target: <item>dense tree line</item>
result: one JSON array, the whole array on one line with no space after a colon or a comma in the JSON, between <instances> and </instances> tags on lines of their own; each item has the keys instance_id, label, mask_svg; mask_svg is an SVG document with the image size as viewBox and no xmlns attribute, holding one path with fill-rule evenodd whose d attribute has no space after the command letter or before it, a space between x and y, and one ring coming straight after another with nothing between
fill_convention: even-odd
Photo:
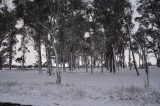
<instances>
[{"instance_id":1,"label":"dense tree line","mask_svg":"<svg viewBox=\"0 0 160 106\"><path fill-rule=\"evenodd\" d=\"M15 60L22 63L22 68L24 67L25 59L25 54L28 50L26 45L29 39L34 39L34 47L38 54L38 60L39 72L42 73L42 55L41 51L42 44L45 48L46 56L46 62L49 75L53 75L52 68L54 63L56 63L56 71L57 79L56 83L59 84L61 83L60 67L66 72L66 64L68 64L70 71L81 68L86 68L86 72L88 72L90 67L91 71L90 71L92 75L94 67L101 67L101 71L103 73L104 67L111 72L115 74L119 67L126 68L125 57L125 50L129 49L129 62L128 64L131 70L132 63L136 71L137 75L139 75L138 67L138 63L135 58L135 54L139 54L139 68L145 68L148 77L148 63L147 59L148 54L153 53L157 60L157 66L160 67L160 0L138 0L139 6L137 10L140 16L135 19L141 25L136 33L131 33L134 26L132 21L133 17L133 12L131 3L127 0L92 0L94 1L86 0L13 0L14 9L9 10L6 1L8 0L1 0L0 13L0 69L2 69L3 64L7 62L11 70L12 66L12 60L13 60L15 51L14 47L17 42L16 35L18 34L22 36L21 41L21 46L18 51L22 51L22 56ZM16 26L18 21L21 21L22 27L17 29ZM131 57L133 60L132 62Z\"/></svg>"}]
</instances>

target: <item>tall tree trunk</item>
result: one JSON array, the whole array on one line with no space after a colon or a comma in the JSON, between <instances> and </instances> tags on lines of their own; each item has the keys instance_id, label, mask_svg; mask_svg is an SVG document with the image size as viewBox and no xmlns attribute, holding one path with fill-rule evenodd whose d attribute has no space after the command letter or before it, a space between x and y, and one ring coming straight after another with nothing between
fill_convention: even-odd
<instances>
[{"instance_id":1,"label":"tall tree trunk","mask_svg":"<svg viewBox=\"0 0 160 106\"><path fill-rule=\"evenodd\" d=\"M63 70L65 73L66 69L65 65L65 61L64 57L65 59L64 53L62 54L63 60Z\"/></svg>"},{"instance_id":2,"label":"tall tree trunk","mask_svg":"<svg viewBox=\"0 0 160 106\"><path fill-rule=\"evenodd\" d=\"M157 52L158 50L157 59L157 67L160 67L160 43L158 41L157 47L158 45L158 49Z\"/></svg>"},{"instance_id":3,"label":"tall tree trunk","mask_svg":"<svg viewBox=\"0 0 160 106\"><path fill-rule=\"evenodd\" d=\"M103 53L101 56L101 73L103 73Z\"/></svg>"},{"instance_id":4,"label":"tall tree trunk","mask_svg":"<svg viewBox=\"0 0 160 106\"><path fill-rule=\"evenodd\" d=\"M132 70L131 65L131 50L129 48L129 64L128 62L130 70Z\"/></svg>"},{"instance_id":5,"label":"tall tree trunk","mask_svg":"<svg viewBox=\"0 0 160 106\"><path fill-rule=\"evenodd\" d=\"M139 76L139 74L136 64L136 62L133 50L132 46L131 37L131 27L127 22L127 29L129 40L129 45L132 52L133 62L134 60L134 66L136 70L137 75ZM127 21L126 17L125 20Z\"/></svg>"},{"instance_id":6,"label":"tall tree trunk","mask_svg":"<svg viewBox=\"0 0 160 106\"><path fill-rule=\"evenodd\" d=\"M61 50L62 54L62 60L63 68L63 72L67 71L66 70L65 64L65 60L64 47L64 43L62 43L62 52Z\"/></svg>"},{"instance_id":7,"label":"tall tree trunk","mask_svg":"<svg viewBox=\"0 0 160 106\"><path fill-rule=\"evenodd\" d=\"M39 73L42 74L42 63L41 50L41 38L38 38L38 52L39 64Z\"/></svg>"},{"instance_id":8,"label":"tall tree trunk","mask_svg":"<svg viewBox=\"0 0 160 106\"><path fill-rule=\"evenodd\" d=\"M1 71L3 67L2 62L2 58L0 53L0 69Z\"/></svg>"},{"instance_id":9,"label":"tall tree trunk","mask_svg":"<svg viewBox=\"0 0 160 106\"><path fill-rule=\"evenodd\" d=\"M112 48L113 58L113 73L115 74L117 70L116 64L116 60L115 49L113 45L112 44Z\"/></svg>"},{"instance_id":10,"label":"tall tree trunk","mask_svg":"<svg viewBox=\"0 0 160 106\"><path fill-rule=\"evenodd\" d=\"M148 64L146 55L145 50L145 48L142 48L142 45L141 47L144 59L145 63L145 66L146 70L145 68L146 74L146 87L150 86L149 85L149 77Z\"/></svg>"},{"instance_id":11,"label":"tall tree trunk","mask_svg":"<svg viewBox=\"0 0 160 106\"><path fill-rule=\"evenodd\" d=\"M13 38L15 34L15 32L14 30L11 34L10 32L9 39L9 69L11 70L12 66L12 62L13 48L13 43L14 39Z\"/></svg>"},{"instance_id":12,"label":"tall tree trunk","mask_svg":"<svg viewBox=\"0 0 160 106\"><path fill-rule=\"evenodd\" d=\"M79 70L80 68L80 62L79 64L80 60L80 56L78 54L77 66Z\"/></svg>"},{"instance_id":13,"label":"tall tree trunk","mask_svg":"<svg viewBox=\"0 0 160 106\"><path fill-rule=\"evenodd\" d=\"M73 70L73 53L71 51L70 58L70 66L72 72Z\"/></svg>"},{"instance_id":14,"label":"tall tree trunk","mask_svg":"<svg viewBox=\"0 0 160 106\"><path fill-rule=\"evenodd\" d=\"M93 72L93 53L91 53L91 75Z\"/></svg>"},{"instance_id":15,"label":"tall tree trunk","mask_svg":"<svg viewBox=\"0 0 160 106\"><path fill-rule=\"evenodd\" d=\"M135 56L133 50L131 48L133 58L134 66L138 76L139 76L139 74L136 63Z\"/></svg>"},{"instance_id":16,"label":"tall tree trunk","mask_svg":"<svg viewBox=\"0 0 160 106\"><path fill-rule=\"evenodd\" d=\"M49 75L52 75L51 70L52 72L51 65L52 65L51 58L51 49L50 44L51 43L47 44L47 61L48 71Z\"/></svg>"},{"instance_id":17,"label":"tall tree trunk","mask_svg":"<svg viewBox=\"0 0 160 106\"><path fill-rule=\"evenodd\" d=\"M158 58L157 61L157 67L160 67L160 58Z\"/></svg>"},{"instance_id":18,"label":"tall tree trunk","mask_svg":"<svg viewBox=\"0 0 160 106\"><path fill-rule=\"evenodd\" d=\"M88 72L88 61L86 53L85 54L85 60L86 72Z\"/></svg>"},{"instance_id":19,"label":"tall tree trunk","mask_svg":"<svg viewBox=\"0 0 160 106\"><path fill-rule=\"evenodd\" d=\"M24 47L25 43L24 45L25 35L23 35L22 40L22 67L20 68L24 69L25 57L25 49L24 51L25 47L24 49L25 45Z\"/></svg>"},{"instance_id":20,"label":"tall tree trunk","mask_svg":"<svg viewBox=\"0 0 160 106\"><path fill-rule=\"evenodd\" d=\"M93 61L93 68L97 67L96 66L96 58L94 56Z\"/></svg>"},{"instance_id":21,"label":"tall tree trunk","mask_svg":"<svg viewBox=\"0 0 160 106\"><path fill-rule=\"evenodd\" d=\"M139 73L136 63L134 52L132 47L131 38L131 36L129 41L130 45L130 49L132 53L133 60L135 69L138 76L139 76ZM130 36L130 35L129 34L129 36Z\"/></svg>"},{"instance_id":22,"label":"tall tree trunk","mask_svg":"<svg viewBox=\"0 0 160 106\"><path fill-rule=\"evenodd\" d=\"M118 66L122 68L123 68L123 49L122 51L119 55Z\"/></svg>"},{"instance_id":23,"label":"tall tree trunk","mask_svg":"<svg viewBox=\"0 0 160 106\"><path fill-rule=\"evenodd\" d=\"M56 71L57 77L56 84L61 84L61 76L59 68L58 56L56 48L55 49L54 39L52 37L52 44L55 55L56 61Z\"/></svg>"},{"instance_id":24,"label":"tall tree trunk","mask_svg":"<svg viewBox=\"0 0 160 106\"><path fill-rule=\"evenodd\" d=\"M141 67L141 61L140 63L141 59L141 56L140 49L138 53L139 57L139 70Z\"/></svg>"},{"instance_id":25,"label":"tall tree trunk","mask_svg":"<svg viewBox=\"0 0 160 106\"><path fill-rule=\"evenodd\" d=\"M71 56L69 52L68 55L68 62L69 68L68 66L70 72L71 70Z\"/></svg>"},{"instance_id":26,"label":"tall tree trunk","mask_svg":"<svg viewBox=\"0 0 160 106\"><path fill-rule=\"evenodd\" d=\"M25 52L23 50L22 59L22 69L24 69L25 57Z\"/></svg>"},{"instance_id":27,"label":"tall tree trunk","mask_svg":"<svg viewBox=\"0 0 160 106\"><path fill-rule=\"evenodd\" d=\"M113 56L111 54L110 59L110 71L112 74L113 68Z\"/></svg>"},{"instance_id":28,"label":"tall tree trunk","mask_svg":"<svg viewBox=\"0 0 160 106\"><path fill-rule=\"evenodd\" d=\"M144 69L144 56L142 55L142 69ZM142 53L143 54L143 53Z\"/></svg>"},{"instance_id":29,"label":"tall tree trunk","mask_svg":"<svg viewBox=\"0 0 160 106\"><path fill-rule=\"evenodd\" d=\"M122 67L125 68L125 51L123 47L122 58Z\"/></svg>"},{"instance_id":30,"label":"tall tree trunk","mask_svg":"<svg viewBox=\"0 0 160 106\"><path fill-rule=\"evenodd\" d=\"M9 53L9 68L11 71L12 65L12 59L13 47L11 46L13 46L10 41Z\"/></svg>"},{"instance_id":31,"label":"tall tree trunk","mask_svg":"<svg viewBox=\"0 0 160 106\"><path fill-rule=\"evenodd\" d=\"M110 61L108 57L107 59L106 57L107 67L106 67L108 71L109 69L109 65Z\"/></svg>"}]
</instances>

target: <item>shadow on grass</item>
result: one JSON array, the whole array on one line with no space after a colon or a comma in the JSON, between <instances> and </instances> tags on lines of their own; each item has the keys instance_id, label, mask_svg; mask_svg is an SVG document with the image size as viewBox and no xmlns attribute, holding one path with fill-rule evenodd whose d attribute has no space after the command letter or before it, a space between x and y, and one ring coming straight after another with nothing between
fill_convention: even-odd
<instances>
[{"instance_id":1,"label":"shadow on grass","mask_svg":"<svg viewBox=\"0 0 160 106\"><path fill-rule=\"evenodd\" d=\"M23 105L16 103L3 102L0 102L0 106L33 106L31 105Z\"/></svg>"}]
</instances>

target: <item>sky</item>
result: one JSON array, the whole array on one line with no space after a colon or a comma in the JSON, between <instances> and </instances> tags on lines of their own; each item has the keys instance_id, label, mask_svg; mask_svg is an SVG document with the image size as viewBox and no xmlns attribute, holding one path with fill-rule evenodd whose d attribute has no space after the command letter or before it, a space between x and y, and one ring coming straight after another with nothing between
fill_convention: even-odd
<instances>
[{"instance_id":1,"label":"sky","mask_svg":"<svg viewBox=\"0 0 160 106\"><path fill-rule=\"evenodd\" d=\"M32 41L26 46L28 47L30 52L26 53L26 60L25 65L32 65L39 59L35 56L39 55L37 53L34 49L33 45L33 41ZM135 22L134 18L138 16L139 16L139 15L136 10L137 6L138 6L137 1L138 0L130 0L131 4L132 2L132 7L134 11L133 13L133 17L132 21L135 25L133 31L132 29L132 33L135 33L137 30L139 26L138 22ZM15 49L16 47L16 53L17 53L14 59L13 60L17 59L16 58L21 56L22 54L22 53L18 51L18 49L20 46L21 40L21 36L19 35L18 34L17 38L19 41L20 42L16 45ZM152 64L156 64L156 59L152 56L154 55L148 55L148 61L152 63ZM45 56L45 49L43 45L42 48L42 62L44 63L46 61ZM14 7L12 3L12 0L6 0L8 4L9 8L9 10L12 10ZM127 62L128 64L128 59L129 55L128 57L129 53L127 49L125 52L126 59L125 57L126 64ZM16 26L17 27L19 27L19 29L22 25L21 21L19 21ZM137 61L138 61L138 55L135 56ZM13 62L13 63L14 64L19 64L14 61ZM83 36L87 36L89 35L85 35Z\"/></svg>"}]
</instances>

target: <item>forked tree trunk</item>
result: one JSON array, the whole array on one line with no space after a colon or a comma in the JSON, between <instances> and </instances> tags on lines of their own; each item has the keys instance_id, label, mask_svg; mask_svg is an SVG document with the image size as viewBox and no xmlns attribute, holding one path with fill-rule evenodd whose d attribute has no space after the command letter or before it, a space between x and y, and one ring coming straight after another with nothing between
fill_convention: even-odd
<instances>
[{"instance_id":1,"label":"forked tree trunk","mask_svg":"<svg viewBox=\"0 0 160 106\"><path fill-rule=\"evenodd\" d=\"M127 24L127 29L129 40L130 50L132 51L132 55L135 69L138 76L139 76L139 72L137 68L136 62L133 49L132 47L131 36L131 31L129 26Z\"/></svg>"},{"instance_id":2,"label":"forked tree trunk","mask_svg":"<svg viewBox=\"0 0 160 106\"><path fill-rule=\"evenodd\" d=\"M132 47L131 38L129 42L130 44L130 49L132 53L133 61L136 72L139 77L139 73L136 63L134 52Z\"/></svg>"}]
</instances>

